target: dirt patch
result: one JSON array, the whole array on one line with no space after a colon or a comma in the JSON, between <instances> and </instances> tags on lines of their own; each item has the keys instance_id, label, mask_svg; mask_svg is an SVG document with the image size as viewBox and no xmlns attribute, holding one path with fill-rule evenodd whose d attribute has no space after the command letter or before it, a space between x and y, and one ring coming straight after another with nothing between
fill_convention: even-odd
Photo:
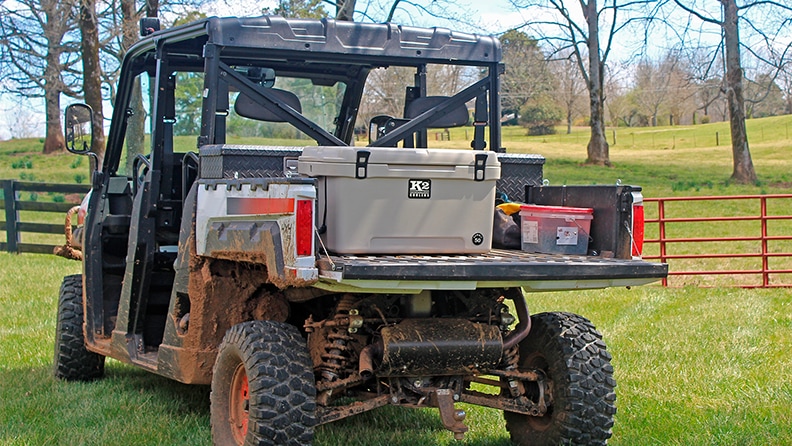
<instances>
[{"instance_id":1,"label":"dirt patch","mask_svg":"<svg viewBox=\"0 0 792 446\"><path fill-rule=\"evenodd\" d=\"M66 203L77 204L81 204L82 201L85 195L86 194L78 194L75 193L71 194L67 194L63 197Z\"/></svg>"},{"instance_id":2,"label":"dirt patch","mask_svg":"<svg viewBox=\"0 0 792 446\"><path fill-rule=\"evenodd\" d=\"M284 295L274 286L268 283L267 269L264 265L244 262L193 256L190 263L190 274L188 291L190 298L190 319L189 328L185 341L185 347L202 349L209 348L216 348L227 330L236 324L251 320L268 320L285 321L289 314L289 305Z\"/></svg>"}]
</instances>

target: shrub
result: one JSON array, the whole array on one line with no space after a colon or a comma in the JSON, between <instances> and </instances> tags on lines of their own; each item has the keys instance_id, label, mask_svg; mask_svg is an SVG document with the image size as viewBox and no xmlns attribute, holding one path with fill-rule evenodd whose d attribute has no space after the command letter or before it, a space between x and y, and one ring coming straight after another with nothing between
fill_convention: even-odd
<instances>
[{"instance_id":1,"label":"shrub","mask_svg":"<svg viewBox=\"0 0 792 446\"><path fill-rule=\"evenodd\" d=\"M59 194L52 196L52 198L53 202L57 203L61 203L65 202L65 198L63 195Z\"/></svg>"},{"instance_id":2,"label":"shrub","mask_svg":"<svg viewBox=\"0 0 792 446\"><path fill-rule=\"evenodd\" d=\"M82 184L85 179L85 175L83 174L75 174L74 177L74 181L78 184Z\"/></svg>"},{"instance_id":3,"label":"shrub","mask_svg":"<svg viewBox=\"0 0 792 446\"><path fill-rule=\"evenodd\" d=\"M32 160L26 157L19 160L15 161L11 164L12 169L32 169L33 165Z\"/></svg>"},{"instance_id":4,"label":"shrub","mask_svg":"<svg viewBox=\"0 0 792 446\"><path fill-rule=\"evenodd\" d=\"M526 105L521 110L520 123L528 128L528 135L547 135L556 133L555 126L558 125L563 118L563 111L553 103L549 102L538 102Z\"/></svg>"},{"instance_id":5,"label":"shrub","mask_svg":"<svg viewBox=\"0 0 792 446\"><path fill-rule=\"evenodd\" d=\"M76 157L72 162L70 165L70 168L74 169L80 166L81 166L83 158L84 157Z\"/></svg>"}]
</instances>

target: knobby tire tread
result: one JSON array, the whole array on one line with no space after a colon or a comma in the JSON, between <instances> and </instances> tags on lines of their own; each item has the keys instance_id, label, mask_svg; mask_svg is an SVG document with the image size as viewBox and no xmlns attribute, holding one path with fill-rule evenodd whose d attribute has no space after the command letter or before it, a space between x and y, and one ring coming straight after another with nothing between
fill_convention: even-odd
<instances>
[{"instance_id":1,"label":"knobby tire tread","mask_svg":"<svg viewBox=\"0 0 792 446\"><path fill-rule=\"evenodd\" d=\"M233 361L241 361L245 366L248 379L250 403L248 431L245 444L254 446L273 445L310 445L313 439L313 428L316 423L316 391L312 365L305 341L296 328L288 324L274 321L252 321L236 325L227 332L219 349L212 385L212 425L215 444L229 444L226 438L219 438L224 430L223 423L228 423L221 412L225 406L223 399L228 399L228 390L223 388L227 380L222 375L233 369Z\"/></svg>"},{"instance_id":2,"label":"knobby tire tread","mask_svg":"<svg viewBox=\"0 0 792 446\"><path fill-rule=\"evenodd\" d=\"M547 371L553 381L553 391L554 405L546 419L547 425L537 428L526 415L506 412L504 414L513 442L519 445L605 445L612 434L613 418L616 412L616 397L611 356L607 351L601 335L589 320L576 314L556 312L533 314L531 332L528 338L522 342L520 351L521 359L532 352L540 351L547 362Z\"/></svg>"},{"instance_id":3,"label":"knobby tire tread","mask_svg":"<svg viewBox=\"0 0 792 446\"><path fill-rule=\"evenodd\" d=\"M56 378L72 381L89 381L101 378L104 374L105 356L86 350L83 328L84 316L83 312L82 275L77 274L64 277L60 290L59 296L55 346L54 371Z\"/></svg>"}]
</instances>

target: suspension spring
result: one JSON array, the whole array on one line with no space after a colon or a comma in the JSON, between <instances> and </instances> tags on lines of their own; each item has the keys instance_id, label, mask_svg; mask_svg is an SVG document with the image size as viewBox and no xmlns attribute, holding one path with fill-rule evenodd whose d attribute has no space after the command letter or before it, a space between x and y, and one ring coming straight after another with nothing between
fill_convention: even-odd
<instances>
[{"instance_id":1,"label":"suspension spring","mask_svg":"<svg viewBox=\"0 0 792 446\"><path fill-rule=\"evenodd\" d=\"M511 348L507 349L503 352L503 357L501 363L504 369L509 370L516 370L518 366L519 360L519 347L520 346L516 345Z\"/></svg>"},{"instance_id":2,"label":"suspension spring","mask_svg":"<svg viewBox=\"0 0 792 446\"><path fill-rule=\"evenodd\" d=\"M505 350L504 349L502 361L503 368L508 371L512 371L518 369L519 359L519 345L515 345L512 347ZM519 397L524 391L524 387L521 383L514 379L506 379L506 383L508 387L508 390L512 397Z\"/></svg>"},{"instance_id":3,"label":"suspension spring","mask_svg":"<svg viewBox=\"0 0 792 446\"><path fill-rule=\"evenodd\" d=\"M333 327L328 330L326 336L326 342L323 344L321 357L322 361L318 368L321 372L322 378L327 381L334 381L338 379L349 364L352 354L349 344L354 340L346 327ZM352 294L345 294L337 304L336 313L336 318L349 316L357 300Z\"/></svg>"}]
</instances>

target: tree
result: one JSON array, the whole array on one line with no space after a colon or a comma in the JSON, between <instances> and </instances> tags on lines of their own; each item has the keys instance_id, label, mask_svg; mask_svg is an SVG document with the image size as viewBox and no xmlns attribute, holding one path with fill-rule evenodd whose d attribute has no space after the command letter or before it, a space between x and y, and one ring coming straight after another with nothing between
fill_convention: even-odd
<instances>
[{"instance_id":1,"label":"tree","mask_svg":"<svg viewBox=\"0 0 792 446\"><path fill-rule=\"evenodd\" d=\"M636 67L635 80L635 87L632 92L631 97L637 107L648 119L648 125L653 126L657 126L658 113L666 98L667 77L661 68L659 63L656 63L650 60L641 60Z\"/></svg>"},{"instance_id":2,"label":"tree","mask_svg":"<svg viewBox=\"0 0 792 446\"><path fill-rule=\"evenodd\" d=\"M609 149L605 134L604 91L605 66L616 35L634 22L638 11L653 2L649 0L605 0L605 5L599 8L597 0L579 0L575 4L581 9L574 11L566 6L570 3L559 0L511 0L513 5L518 8L533 8L539 11L534 16L549 17L545 20L540 20L526 24L537 30L543 41L548 42L553 48L554 52L571 51L588 88L590 117L590 139L587 146L587 159L585 163L610 166ZM601 32L604 38L604 48L601 44Z\"/></svg>"},{"instance_id":3,"label":"tree","mask_svg":"<svg viewBox=\"0 0 792 446\"><path fill-rule=\"evenodd\" d=\"M0 2L0 44L7 77L3 86L4 90L26 98L44 98L46 121L46 135L42 153L54 153L65 149L65 144L61 122L61 93L76 97L79 91L79 71L76 66L79 61L79 45L76 34L69 32L75 28L75 5L72 1L38 0L21 0L13 2Z\"/></svg>"},{"instance_id":4,"label":"tree","mask_svg":"<svg viewBox=\"0 0 792 446\"><path fill-rule=\"evenodd\" d=\"M513 113L517 114L527 103L537 100L540 96L549 95L554 88L552 74L549 70L544 55L539 47L537 40L518 30L512 29L503 34L500 38L503 50L503 61L505 65L505 72L501 78L501 100L503 112L507 114Z\"/></svg>"},{"instance_id":5,"label":"tree","mask_svg":"<svg viewBox=\"0 0 792 446\"><path fill-rule=\"evenodd\" d=\"M631 94L636 106L647 118L648 125L655 126L659 125L659 121L670 124L681 123L684 115L691 114L696 107L690 103L696 92L690 87L691 76L683 66L683 61L680 51L667 51L663 57L658 60L643 59L637 64L635 72L635 86ZM669 120L664 120L667 115Z\"/></svg>"},{"instance_id":6,"label":"tree","mask_svg":"<svg viewBox=\"0 0 792 446\"><path fill-rule=\"evenodd\" d=\"M279 2L279 6L273 9L267 7L263 11L264 14L275 14L290 18L326 18L327 14L322 5L323 0L284 0ZM349 4L354 8L354 1L350 1Z\"/></svg>"},{"instance_id":7,"label":"tree","mask_svg":"<svg viewBox=\"0 0 792 446\"><path fill-rule=\"evenodd\" d=\"M771 26L773 17L779 17L779 30L788 25L788 20L782 13L792 12L792 6L771 0L765 1L750 1L741 6L737 4L737 0L719 0L722 14L720 19L713 17L711 12L688 1L674 0L675 5L705 24L718 27L722 34L722 43L725 50L725 88L728 105L732 144L733 169L731 180L740 183L756 183L757 178L751 157L745 123L745 107L740 33L739 35L739 21L745 21L750 29L760 34L760 38L768 42L772 40L770 34L762 30L764 25ZM757 52L749 46L745 45L751 55L758 56ZM770 52L775 51L770 44ZM753 19L748 16L753 12Z\"/></svg>"},{"instance_id":8,"label":"tree","mask_svg":"<svg viewBox=\"0 0 792 446\"><path fill-rule=\"evenodd\" d=\"M748 118L759 118L784 114L785 106L785 102L781 88L777 85L776 80L771 73L758 73L755 79L748 79L745 90L746 110L746 114Z\"/></svg>"},{"instance_id":9,"label":"tree","mask_svg":"<svg viewBox=\"0 0 792 446\"><path fill-rule=\"evenodd\" d=\"M93 109L92 128L92 142L91 151L99 156L99 160L103 159L105 148L104 121L103 112L102 81L99 57L99 31L95 0L80 0L79 7L79 22L81 34L81 41L83 73L83 89L85 101Z\"/></svg>"},{"instance_id":10,"label":"tree","mask_svg":"<svg viewBox=\"0 0 792 446\"><path fill-rule=\"evenodd\" d=\"M550 70L558 85L556 94L555 95L557 103L561 104L564 111L567 129L567 134L571 134L571 131L574 117L578 114L580 109L585 108L581 103L583 98L584 92L587 90L585 81L581 76L576 63L570 52L566 57L554 61L549 64Z\"/></svg>"},{"instance_id":11,"label":"tree","mask_svg":"<svg viewBox=\"0 0 792 446\"><path fill-rule=\"evenodd\" d=\"M792 114L792 66L787 65L786 69L785 69L780 72L780 82L783 93L785 105L784 110L784 114Z\"/></svg>"}]
</instances>

